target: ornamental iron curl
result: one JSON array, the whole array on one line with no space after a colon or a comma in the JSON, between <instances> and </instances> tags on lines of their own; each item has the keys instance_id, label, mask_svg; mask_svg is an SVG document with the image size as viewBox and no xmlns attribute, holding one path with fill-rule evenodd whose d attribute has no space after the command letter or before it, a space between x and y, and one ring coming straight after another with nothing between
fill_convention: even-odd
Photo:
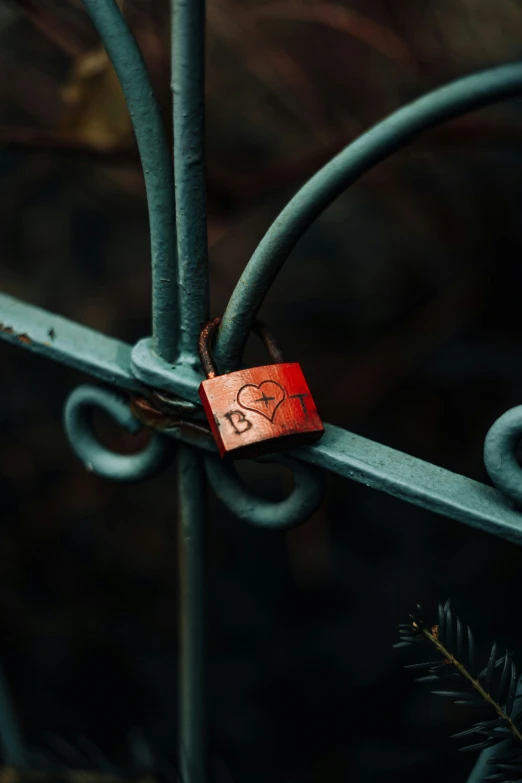
<instances>
[{"instance_id":1,"label":"ornamental iron curl","mask_svg":"<svg viewBox=\"0 0 522 783\"><path fill-rule=\"evenodd\" d=\"M156 431L151 431L149 443L137 454L125 455L116 453L101 445L94 428L93 415L96 409L103 411L128 432L136 434L142 429L142 425L133 414L126 398L113 391L87 385L83 385L75 389L68 398L64 410L64 428L70 444L87 469L100 476L121 481L134 482L144 480L156 474L166 466L169 460L168 441Z\"/></svg>"},{"instance_id":2,"label":"ornamental iron curl","mask_svg":"<svg viewBox=\"0 0 522 783\"><path fill-rule=\"evenodd\" d=\"M494 485L511 500L517 509L522 509L522 469L517 459L516 450L518 444L522 437L522 406L517 406L504 413L492 426L486 436L484 447L484 462L489 475Z\"/></svg>"},{"instance_id":3,"label":"ornamental iron curl","mask_svg":"<svg viewBox=\"0 0 522 783\"><path fill-rule=\"evenodd\" d=\"M158 105L138 46L114 0L83 0L117 73L127 100L143 168L150 222L152 289L152 336L140 340L134 347L63 318L0 293L0 338L78 370L105 384L105 388L82 386L72 392L65 406L64 424L71 446L89 469L105 477L127 481L147 478L165 467L172 456L168 438L177 441L177 479L179 505L180 607L180 705L179 754L181 783L206 783L204 682L204 556L205 476L219 498L241 519L265 527L281 529L306 520L322 500L324 469L514 542L522 544L522 472L516 458L516 446L522 430L522 406L507 412L491 427L484 444L484 462L496 489L327 424L321 442L275 457L294 473L295 489L278 504L254 496L244 488L230 463L216 459L216 448L201 409L198 388L204 374L198 354L198 337L209 316L204 141L204 0L172 0L172 74L174 117L174 170ZM233 292L216 335L215 356L219 373L238 368L244 346L264 297L293 248L319 214L362 175L429 128L478 108L522 93L522 61L467 76L438 89L393 113L346 147L301 188L270 227L251 258ZM150 441L139 454L117 455L100 444L92 425L92 410L100 407L131 433L145 425L152 429ZM23 756L22 739L11 741L12 758ZM483 776L478 764L469 781L478 782Z\"/></svg>"},{"instance_id":4,"label":"ornamental iron curl","mask_svg":"<svg viewBox=\"0 0 522 783\"><path fill-rule=\"evenodd\" d=\"M261 527L274 530L287 529L306 521L321 504L324 494L324 480L323 475L300 461L285 455L257 458L263 462L279 462L292 471L295 485L289 496L282 501L276 502L263 499L245 490L231 461L220 459L216 456L206 455L205 460L206 475L215 494L238 518Z\"/></svg>"}]
</instances>

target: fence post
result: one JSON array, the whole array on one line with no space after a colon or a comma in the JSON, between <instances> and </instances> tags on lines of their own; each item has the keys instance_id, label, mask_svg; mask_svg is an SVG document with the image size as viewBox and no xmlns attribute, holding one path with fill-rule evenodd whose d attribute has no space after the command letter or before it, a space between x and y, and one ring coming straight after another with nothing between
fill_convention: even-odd
<instances>
[{"instance_id":1,"label":"fence post","mask_svg":"<svg viewBox=\"0 0 522 783\"><path fill-rule=\"evenodd\" d=\"M179 443L177 459L179 508L178 529L179 593L179 736L178 740L180 776L182 783L206 783L206 720L205 697L205 555L204 551L206 504L206 489L203 471L195 449Z\"/></svg>"}]
</instances>

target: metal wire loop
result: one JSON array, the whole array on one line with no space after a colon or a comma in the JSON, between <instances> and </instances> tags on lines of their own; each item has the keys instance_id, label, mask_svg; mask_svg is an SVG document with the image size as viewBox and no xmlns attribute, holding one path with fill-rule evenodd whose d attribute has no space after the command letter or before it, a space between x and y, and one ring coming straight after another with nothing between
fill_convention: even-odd
<instances>
[{"instance_id":1,"label":"metal wire loop","mask_svg":"<svg viewBox=\"0 0 522 783\"><path fill-rule=\"evenodd\" d=\"M198 344L198 348L201 362L208 379L215 377L219 374L212 353L212 345L214 338L222 320L222 316L218 316L207 323L201 332ZM255 320L253 332L259 336L266 348L273 363L283 363L283 356L274 336L267 324L259 320Z\"/></svg>"},{"instance_id":2,"label":"metal wire loop","mask_svg":"<svg viewBox=\"0 0 522 783\"><path fill-rule=\"evenodd\" d=\"M273 457L263 457L259 461L270 462L279 462L290 469L294 475L295 486L289 496L282 501L276 502L265 499L246 490L239 478L232 462L209 455L205 455L205 468L210 485L217 496L229 509L234 514L242 520L264 528L273 529L288 529L306 521L317 509L323 500L325 483L323 472L312 469L301 462L285 455L279 454Z\"/></svg>"},{"instance_id":3,"label":"metal wire loop","mask_svg":"<svg viewBox=\"0 0 522 783\"><path fill-rule=\"evenodd\" d=\"M495 486L512 500L517 508L522 508L522 469L516 457L516 449L519 442L522 438L522 406L517 406L504 413L492 426L486 436L484 446L484 462L488 473Z\"/></svg>"},{"instance_id":4,"label":"metal wire loop","mask_svg":"<svg viewBox=\"0 0 522 783\"><path fill-rule=\"evenodd\" d=\"M111 391L88 385L83 385L74 390L68 398L64 410L64 426L67 437L72 448L85 465L87 469L103 477L128 482L136 482L150 477L164 468L169 460L170 445L167 439L156 432L151 431L150 441L144 449L138 453L130 455L117 454L103 446L99 441L94 429L92 417L94 410L99 407L130 433L137 433L143 426L134 416L125 397Z\"/></svg>"},{"instance_id":5,"label":"metal wire loop","mask_svg":"<svg viewBox=\"0 0 522 783\"><path fill-rule=\"evenodd\" d=\"M218 364L226 371L235 367L242 353L253 320L269 290L292 250L311 225L332 202L369 170L409 143L423 132L442 123L482 107L522 93L522 61L492 68L461 78L426 94L396 111L359 136L311 177L292 198L270 227L249 260L228 302L215 346L215 354Z\"/></svg>"}]
</instances>

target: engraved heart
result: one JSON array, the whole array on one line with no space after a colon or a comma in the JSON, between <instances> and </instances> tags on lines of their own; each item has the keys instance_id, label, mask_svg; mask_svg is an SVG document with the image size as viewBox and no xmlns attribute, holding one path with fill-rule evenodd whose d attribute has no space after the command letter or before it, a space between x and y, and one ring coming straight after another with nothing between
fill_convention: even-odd
<instances>
[{"instance_id":1,"label":"engraved heart","mask_svg":"<svg viewBox=\"0 0 522 783\"><path fill-rule=\"evenodd\" d=\"M237 395L237 401L240 406L246 409L257 413L263 416L272 422L278 409L286 397L286 390L278 383L271 380L265 380L258 385L252 384L245 384L239 391Z\"/></svg>"}]
</instances>

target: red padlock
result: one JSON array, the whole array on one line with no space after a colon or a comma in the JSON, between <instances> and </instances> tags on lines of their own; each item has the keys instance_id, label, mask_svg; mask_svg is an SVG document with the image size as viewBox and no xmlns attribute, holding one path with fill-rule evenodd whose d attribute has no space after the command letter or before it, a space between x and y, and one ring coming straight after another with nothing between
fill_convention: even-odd
<instances>
[{"instance_id":1,"label":"red padlock","mask_svg":"<svg viewBox=\"0 0 522 783\"><path fill-rule=\"evenodd\" d=\"M282 363L282 356L268 328L258 322L257 330L275 364L236 371L223 375L218 375L212 358L211 345L213 337L221 321L220 317L210 322L201 333L199 347L201 360L208 379L200 384L199 394L221 456L229 454L235 458L252 457L282 449L303 445L316 441L324 434L324 428L299 363Z\"/></svg>"}]
</instances>

